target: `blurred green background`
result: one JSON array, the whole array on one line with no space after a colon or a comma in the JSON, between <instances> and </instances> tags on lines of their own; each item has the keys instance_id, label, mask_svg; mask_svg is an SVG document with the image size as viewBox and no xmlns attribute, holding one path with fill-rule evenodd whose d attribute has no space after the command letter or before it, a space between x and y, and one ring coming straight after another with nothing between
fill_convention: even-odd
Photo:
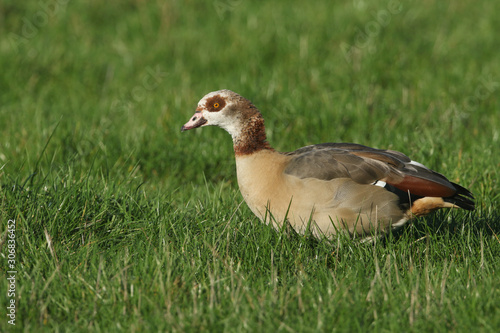
<instances>
[{"instance_id":1,"label":"blurred green background","mask_svg":"<svg viewBox=\"0 0 500 333\"><path fill-rule=\"evenodd\" d=\"M499 291L498 268L500 133L500 38L500 3L496 1L297 1L218 0L214 1L74 0L2 1L0 5L0 167L2 236L7 234L5 220L17 219L18 283L18 330L74 331L83 328L97 331L142 330L287 330L392 330L401 331L481 329L493 331L500 317L492 304ZM281 152L320 142L349 142L398 150L468 188L476 195L478 209L473 215L441 213L412 229L389 247L360 247L351 243L332 252L330 244L311 245L307 239L283 238L259 223L242 201L237 186L231 139L223 130L212 127L181 133L180 128L192 115L198 102L208 92L225 88L249 98L264 114L269 142ZM385 258L400 258L397 266L382 266L383 286L371 281ZM454 274L456 294L443 292L450 271ZM462 301L473 296L468 286L483 280L473 304ZM419 309L411 295L427 300L425 310ZM413 272L416 252L421 266ZM0 330L12 329L3 318ZM387 302L373 301L377 294ZM2 309L9 299L1 297ZM5 250L5 235L0 248Z\"/></svg>"},{"instance_id":2,"label":"blurred green background","mask_svg":"<svg viewBox=\"0 0 500 333\"><path fill-rule=\"evenodd\" d=\"M498 9L495 2L483 2L350 1L334 4L325 1L305 4L286 1L174 1L158 2L136 1L59 1L31 2L3 1L0 50L1 52L1 159L9 175L29 175L50 135L54 134L41 162L40 169L47 171L52 164L65 169L68 164L85 174L91 164L96 173L120 178L131 168L137 169L135 176L179 185L180 180L199 182L202 171L209 180L234 179L230 138L217 128L180 135L179 128L191 115L199 99L208 92L224 88L233 90L252 100L264 112L270 142L280 150L293 150L306 144L342 141L398 149L432 167L445 171L448 164L457 166L459 151L466 160L491 160L499 151L498 91L500 87L498 26L498 22L489 15ZM452 177L462 177L457 171Z\"/></svg>"}]
</instances>

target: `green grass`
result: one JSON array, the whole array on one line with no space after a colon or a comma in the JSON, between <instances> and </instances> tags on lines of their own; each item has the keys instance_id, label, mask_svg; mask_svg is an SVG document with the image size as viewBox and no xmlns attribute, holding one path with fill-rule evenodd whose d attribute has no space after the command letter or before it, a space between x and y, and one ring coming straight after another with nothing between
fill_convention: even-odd
<instances>
[{"instance_id":1,"label":"green grass","mask_svg":"<svg viewBox=\"0 0 500 333\"><path fill-rule=\"evenodd\" d=\"M499 4L494 1L462 2L318 1L309 3L285 1L67 1L3 1L0 7L0 267L0 331L58 332L97 331L219 331L236 332L391 331L398 332L497 331L500 326L500 215L499 211L500 121ZM189 119L203 94L225 87L251 99L265 115L269 142L283 152L320 142L352 142L399 150L469 188L476 195L476 212L444 211L416 221L399 232L373 244L360 244L347 238L330 242L276 231L260 223L243 202L237 186L231 140L225 131L214 127L180 134L180 127ZM5 313L8 303L8 239L7 220L16 220L16 326L9 325Z\"/></svg>"}]
</instances>

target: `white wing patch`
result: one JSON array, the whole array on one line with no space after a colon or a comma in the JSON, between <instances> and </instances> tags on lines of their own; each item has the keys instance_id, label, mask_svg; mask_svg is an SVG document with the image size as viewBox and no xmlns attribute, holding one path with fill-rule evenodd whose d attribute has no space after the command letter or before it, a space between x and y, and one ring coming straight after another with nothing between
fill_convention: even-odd
<instances>
[{"instance_id":1,"label":"white wing patch","mask_svg":"<svg viewBox=\"0 0 500 333\"><path fill-rule=\"evenodd\" d=\"M409 164L418 166L423 168L428 169L426 166L418 162L411 160Z\"/></svg>"},{"instance_id":2,"label":"white wing patch","mask_svg":"<svg viewBox=\"0 0 500 333\"><path fill-rule=\"evenodd\" d=\"M386 186L386 182L379 180L378 180L373 183L371 184L377 186L384 187Z\"/></svg>"}]
</instances>

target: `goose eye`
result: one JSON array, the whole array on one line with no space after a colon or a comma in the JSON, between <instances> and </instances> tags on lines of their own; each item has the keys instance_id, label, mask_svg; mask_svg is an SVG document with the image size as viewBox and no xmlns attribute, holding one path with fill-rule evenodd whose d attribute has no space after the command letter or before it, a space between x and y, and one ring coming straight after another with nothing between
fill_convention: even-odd
<instances>
[{"instance_id":1,"label":"goose eye","mask_svg":"<svg viewBox=\"0 0 500 333\"><path fill-rule=\"evenodd\" d=\"M215 103L214 102L213 107L217 109L220 105L218 104L220 103Z\"/></svg>"}]
</instances>

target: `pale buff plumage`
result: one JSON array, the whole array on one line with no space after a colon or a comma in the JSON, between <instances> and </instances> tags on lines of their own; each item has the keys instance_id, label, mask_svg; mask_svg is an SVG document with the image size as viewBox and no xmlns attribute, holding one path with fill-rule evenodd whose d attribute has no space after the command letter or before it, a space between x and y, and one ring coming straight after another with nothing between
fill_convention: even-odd
<instances>
[{"instance_id":1,"label":"pale buff plumage","mask_svg":"<svg viewBox=\"0 0 500 333\"><path fill-rule=\"evenodd\" d=\"M389 150L380 150L354 144L324 144L308 146L289 153L279 153L267 143L262 115L251 102L230 90L220 90L208 94L200 101L193 117L183 126L182 131L202 126L216 125L231 133L235 150L238 184L244 200L256 216L264 222L280 227L285 220L299 233L304 233L308 227L316 237L324 235L330 238L340 231L345 231L354 236L370 237L377 233L383 233L400 226L413 217L427 214L439 208L458 207L472 210L474 206L471 193L461 186L450 182L443 176L410 159L402 153Z\"/></svg>"}]
</instances>

